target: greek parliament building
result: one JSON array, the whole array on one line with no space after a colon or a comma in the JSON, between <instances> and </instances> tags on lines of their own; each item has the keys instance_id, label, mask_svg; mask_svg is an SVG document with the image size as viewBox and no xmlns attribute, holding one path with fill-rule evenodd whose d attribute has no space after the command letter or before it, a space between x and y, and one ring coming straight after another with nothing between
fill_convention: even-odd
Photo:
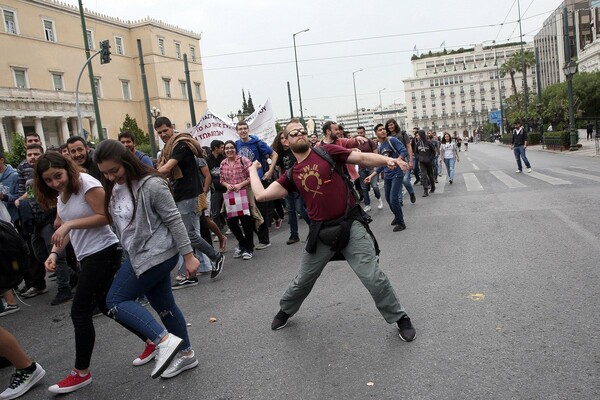
<instances>
[{"instance_id":1,"label":"greek parliament building","mask_svg":"<svg viewBox=\"0 0 600 400\"><path fill-rule=\"evenodd\" d=\"M35 130L46 146L63 144L69 136L79 133L75 96L77 77L86 60L79 8L57 1L49 0L0 0L2 23L0 30L0 47L2 51L0 62L0 138L3 149L10 149L13 131L22 134ZM101 65L98 55L93 61L95 89L99 99L99 107L104 137L116 138L127 114L137 119L138 125L145 131L147 124L138 54L137 39L141 39L151 105L161 110L161 114L167 116L181 129L191 126L184 71L183 54L187 53L195 110L197 114L202 115L207 107L200 53L199 34L149 18L137 21L127 21L85 10L85 16L88 42L92 53L98 50L100 41L109 39L112 53L110 63ZM91 134L91 140L99 138L91 93L89 74L86 68L79 87L83 129Z\"/></svg>"},{"instance_id":2,"label":"greek parliament building","mask_svg":"<svg viewBox=\"0 0 600 400\"><path fill-rule=\"evenodd\" d=\"M492 46L490 41L490 46L477 45L473 48L461 49L454 51L416 56L412 57L413 76L403 80L404 86L408 120L415 127L440 131L460 131L467 130L471 132L489 120L489 113L500 109L500 96L503 100L512 94L510 75L502 77L498 75L499 68L516 52L521 49L521 45L514 43ZM527 74L528 90L532 93L536 93L535 68L530 68ZM523 89L523 78L521 73L516 73L515 80L518 92ZM524 50L533 52L533 43L523 45Z\"/></svg>"}]
</instances>

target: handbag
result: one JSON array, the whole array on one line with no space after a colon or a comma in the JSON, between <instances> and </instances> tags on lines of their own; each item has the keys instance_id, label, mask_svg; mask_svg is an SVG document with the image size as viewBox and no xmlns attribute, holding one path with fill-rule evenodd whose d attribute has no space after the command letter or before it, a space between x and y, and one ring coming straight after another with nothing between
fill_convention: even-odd
<instances>
[{"instance_id":1,"label":"handbag","mask_svg":"<svg viewBox=\"0 0 600 400\"><path fill-rule=\"evenodd\" d=\"M337 224L339 225L325 226L321 227L318 233L318 238L326 245L330 246L335 247L342 231L342 224Z\"/></svg>"},{"instance_id":2,"label":"handbag","mask_svg":"<svg viewBox=\"0 0 600 400\"><path fill-rule=\"evenodd\" d=\"M251 215L249 201L246 189L244 188L237 191L233 191L227 192L223 194L225 208L226 210L227 218L232 218Z\"/></svg>"},{"instance_id":3,"label":"handbag","mask_svg":"<svg viewBox=\"0 0 600 400\"><path fill-rule=\"evenodd\" d=\"M196 212L198 213L202 213L206 210L208 209L207 195L203 192L198 196L197 201Z\"/></svg>"}]
</instances>

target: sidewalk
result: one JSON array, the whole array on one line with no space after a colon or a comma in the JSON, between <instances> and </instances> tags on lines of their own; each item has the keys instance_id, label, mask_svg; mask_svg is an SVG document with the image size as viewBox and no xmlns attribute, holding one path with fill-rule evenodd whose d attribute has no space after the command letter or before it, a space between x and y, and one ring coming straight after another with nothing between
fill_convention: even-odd
<instances>
[{"instance_id":1,"label":"sidewalk","mask_svg":"<svg viewBox=\"0 0 600 400\"><path fill-rule=\"evenodd\" d=\"M542 144L536 145L531 145L527 147L527 151L538 151L551 153L571 155L587 157L592 157L600 159L600 154L596 154L596 149L595 140L582 140L580 139L579 143L582 146L576 151L562 150L564 151L557 150L553 150L542 148ZM497 141L496 144L503 145Z\"/></svg>"}]
</instances>

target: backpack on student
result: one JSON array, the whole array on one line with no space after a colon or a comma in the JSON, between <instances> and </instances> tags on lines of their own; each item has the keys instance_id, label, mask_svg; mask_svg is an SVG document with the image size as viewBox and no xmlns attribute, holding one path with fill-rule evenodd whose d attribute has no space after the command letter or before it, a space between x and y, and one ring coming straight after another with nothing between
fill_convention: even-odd
<instances>
[{"instance_id":1,"label":"backpack on student","mask_svg":"<svg viewBox=\"0 0 600 400\"><path fill-rule=\"evenodd\" d=\"M0 248L0 289L6 290L14 288L19 285L29 264L29 250L27 243L10 223L0 220L0 242L2 245Z\"/></svg>"}]
</instances>

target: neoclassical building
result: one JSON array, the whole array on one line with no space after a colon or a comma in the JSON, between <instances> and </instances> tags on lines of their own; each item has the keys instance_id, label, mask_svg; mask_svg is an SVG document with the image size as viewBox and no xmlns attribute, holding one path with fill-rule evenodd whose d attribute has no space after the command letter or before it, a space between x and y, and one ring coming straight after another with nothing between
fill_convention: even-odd
<instances>
[{"instance_id":1,"label":"neoclassical building","mask_svg":"<svg viewBox=\"0 0 600 400\"><path fill-rule=\"evenodd\" d=\"M77 79L86 59L84 48L84 37L78 8L58 1L50 0L0 0L2 23L0 27L0 48L2 52L0 59L0 143L3 149L10 148L13 133L38 132L46 146L62 144L69 136L79 133L75 96ZM92 61L95 87L98 97L103 137L116 138L127 114L137 119L138 125L146 132L147 124L138 54L137 39L141 40L147 80L150 103L173 121L178 129L191 127L183 59L183 53L187 54L196 116L202 115L207 107L200 53L200 35L166 23L148 18L136 21L127 21L85 10L87 42L93 54L98 50L100 41L109 39L112 54L110 63L101 65L98 56ZM80 82L79 97L83 129L94 139L100 138L94 110L89 76L86 68Z\"/></svg>"}]
</instances>

